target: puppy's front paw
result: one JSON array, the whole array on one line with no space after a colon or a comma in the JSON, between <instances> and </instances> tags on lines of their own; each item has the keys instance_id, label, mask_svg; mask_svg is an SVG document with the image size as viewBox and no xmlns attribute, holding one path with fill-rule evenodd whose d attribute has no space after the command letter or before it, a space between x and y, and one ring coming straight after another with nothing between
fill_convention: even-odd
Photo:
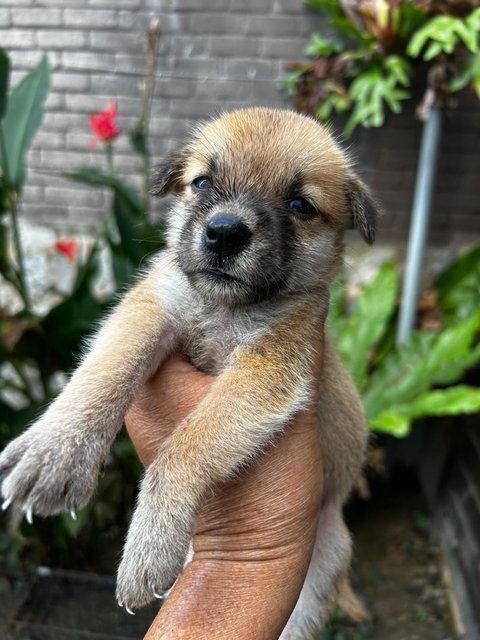
<instances>
[{"instance_id":1,"label":"puppy's front paw","mask_svg":"<svg viewBox=\"0 0 480 640\"><path fill-rule=\"evenodd\" d=\"M64 511L74 512L88 502L95 488L99 471L105 460L106 448L96 435L83 433L73 424L64 424L60 425L51 419L47 419L48 414L18 438L9 444L0 456L0 474L5 476L1 489L4 509L11 504L15 504L24 510L30 522L33 514L48 516Z\"/></svg>"},{"instance_id":2,"label":"puppy's front paw","mask_svg":"<svg viewBox=\"0 0 480 640\"><path fill-rule=\"evenodd\" d=\"M128 610L146 605L155 598L160 598L171 588L181 571L187 555L193 524L189 515L178 513L178 500L173 505L160 489L160 494L151 500L147 492L142 490L131 522L120 565L118 570L116 596L119 604Z\"/></svg>"}]
</instances>

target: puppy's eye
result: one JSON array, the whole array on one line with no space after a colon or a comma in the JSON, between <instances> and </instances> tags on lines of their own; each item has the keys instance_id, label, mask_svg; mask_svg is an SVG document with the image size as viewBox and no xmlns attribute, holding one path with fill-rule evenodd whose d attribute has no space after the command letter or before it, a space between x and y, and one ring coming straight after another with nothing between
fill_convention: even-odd
<instances>
[{"instance_id":1,"label":"puppy's eye","mask_svg":"<svg viewBox=\"0 0 480 640\"><path fill-rule=\"evenodd\" d=\"M295 197L287 202L287 205L292 211L296 216L304 218L312 218L317 215L317 210L305 198L299 197Z\"/></svg>"},{"instance_id":2,"label":"puppy's eye","mask_svg":"<svg viewBox=\"0 0 480 640\"><path fill-rule=\"evenodd\" d=\"M213 184L211 180L208 176L201 176L192 181L192 186L196 189L201 190L205 190L210 188L214 185Z\"/></svg>"}]
</instances>

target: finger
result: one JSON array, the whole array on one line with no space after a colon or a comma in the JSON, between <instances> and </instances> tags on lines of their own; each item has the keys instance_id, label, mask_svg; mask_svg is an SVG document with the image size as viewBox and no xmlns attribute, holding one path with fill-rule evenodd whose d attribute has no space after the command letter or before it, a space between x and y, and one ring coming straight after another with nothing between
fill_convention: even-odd
<instances>
[{"instance_id":1,"label":"finger","mask_svg":"<svg viewBox=\"0 0 480 640\"><path fill-rule=\"evenodd\" d=\"M151 379L147 381L138 394L126 415L125 422L128 432L137 451L143 463L148 465L154 458L160 444L176 426L198 403L207 393L213 381L213 377L198 371L180 355L175 354L164 363Z\"/></svg>"}]
</instances>

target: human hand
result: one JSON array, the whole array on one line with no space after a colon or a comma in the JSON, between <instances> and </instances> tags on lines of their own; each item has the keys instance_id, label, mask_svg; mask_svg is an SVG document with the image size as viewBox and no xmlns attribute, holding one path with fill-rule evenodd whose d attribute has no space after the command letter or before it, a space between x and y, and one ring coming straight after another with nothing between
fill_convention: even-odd
<instances>
[{"instance_id":1,"label":"human hand","mask_svg":"<svg viewBox=\"0 0 480 640\"><path fill-rule=\"evenodd\" d=\"M206 640L271 640L278 638L298 598L311 556L322 491L322 479L315 401L311 408L300 414L262 455L235 478L217 487L199 514L193 540L194 556L183 572L145 637L149 640L201 639ZM140 457L146 466L152 461L160 443L202 399L208 392L214 378L198 371L179 356L173 356L144 387L126 417L127 428Z\"/></svg>"}]
</instances>

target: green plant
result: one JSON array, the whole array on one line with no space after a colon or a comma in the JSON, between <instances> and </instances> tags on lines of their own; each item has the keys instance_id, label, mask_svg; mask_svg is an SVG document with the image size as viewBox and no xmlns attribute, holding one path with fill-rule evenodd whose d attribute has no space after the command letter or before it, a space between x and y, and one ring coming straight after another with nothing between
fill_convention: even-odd
<instances>
[{"instance_id":1,"label":"green plant","mask_svg":"<svg viewBox=\"0 0 480 640\"><path fill-rule=\"evenodd\" d=\"M305 50L310 62L292 64L286 87L288 92L295 96L297 109L314 114L323 122L335 115L350 115L343 131L348 137L357 126L378 127L383 125L388 110L398 114L402 109L404 101L410 97L410 87L417 64L422 61L430 65L427 75L428 88L418 114L425 116L432 103L438 106L451 106L452 94L470 85L480 98L480 7L476 7L474 2L461 2L439 3L424 1L411 2L406 0L363 0L353 3L342 0L306 0L309 6L325 15L334 35L326 37L314 32Z\"/></svg>"},{"instance_id":2,"label":"green plant","mask_svg":"<svg viewBox=\"0 0 480 640\"><path fill-rule=\"evenodd\" d=\"M329 333L337 346L340 356L351 373L362 395L368 422L373 430L401 437L408 435L412 420L428 416L455 415L465 413L480 412L480 388L459 383L466 372L480 362L480 310L477 303L480 298L480 248L477 247L461 257L441 273L434 284L442 321L441 328L434 331L418 328L408 341L399 347L395 347L394 340L398 276L393 263L385 263L372 281L366 285L349 311L341 279L337 283L333 293L328 322Z\"/></svg>"},{"instance_id":3,"label":"green plant","mask_svg":"<svg viewBox=\"0 0 480 640\"><path fill-rule=\"evenodd\" d=\"M163 230L160 224L150 219L147 192L139 194L114 175L112 162L114 129L105 145L109 168L107 172L89 169L74 172L70 177L97 187L107 187L113 191L112 211L98 237L83 258L76 258L76 240L57 242L55 247L74 263L75 275L73 286L67 294L57 293L57 302L45 313L39 314L32 303L25 271L22 243L18 227L18 205L26 177L25 156L43 117L43 104L50 87L48 62L45 57L12 91L8 91L9 61L7 54L0 49L0 276L12 293L13 303L0 308L0 447L24 430L58 391L58 379L73 369L86 337L94 329L102 315L113 301L115 292L102 298L95 293L94 285L98 276L100 247L105 244L109 247L115 290L127 285L143 258L163 246ZM37 562L58 562L72 566L84 555L92 555L98 538L107 540L111 530L126 526L135 493L141 466L128 439L122 436L115 443L112 453L112 464L108 466L96 501L80 513L76 522L66 516L35 523L35 527L12 520L11 537L0 545L0 556L7 565L25 548L24 541L29 538L29 547ZM149 166L147 141L149 108L147 103L131 136L132 146L144 159L146 185ZM152 79L146 79L143 101L149 103L153 89ZM149 42L154 37L149 29ZM157 51L150 46L150 54ZM155 70L150 62L151 74Z\"/></svg>"}]
</instances>

